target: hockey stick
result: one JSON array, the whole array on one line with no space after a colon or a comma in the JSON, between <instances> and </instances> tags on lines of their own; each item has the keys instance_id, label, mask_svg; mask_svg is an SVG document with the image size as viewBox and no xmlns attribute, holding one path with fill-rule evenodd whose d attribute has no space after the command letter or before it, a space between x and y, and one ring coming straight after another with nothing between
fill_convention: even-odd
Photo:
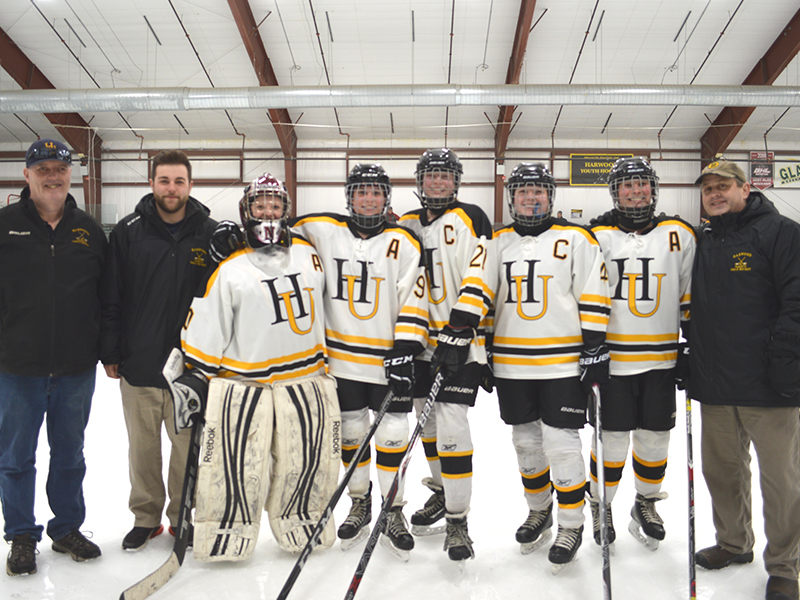
<instances>
[{"instance_id":1,"label":"hockey stick","mask_svg":"<svg viewBox=\"0 0 800 600\"><path fill-rule=\"evenodd\" d=\"M688 489L688 518L689 574L689 595L690 600L696 600L696 574L695 551L695 509L694 486L693 447L693 443L691 413L691 399L687 393L686 398L686 422L687 444Z\"/></svg>"},{"instance_id":2,"label":"hockey stick","mask_svg":"<svg viewBox=\"0 0 800 600\"><path fill-rule=\"evenodd\" d=\"M157 591L173 577L181 566L184 559L188 543L191 515L196 484L201 441L203 430L203 420L199 413L192 417L194 421L191 432L191 438L184 479L176 534L172 552L166 562L152 573L122 592L119 600L143 600Z\"/></svg>"},{"instance_id":3,"label":"hockey stick","mask_svg":"<svg viewBox=\"0 0 800 600\"><path fill-rule=\"evenodd\" d=\"M372 425L362 440L342 479L330 500L307 543L301 552L288 578L278 596L276 600L285 600L288 596L300 573L314 548L318 543L324 529L331 517L334 509L345 490L348 483L367 451L371 440L395 396L389 391L386 395L378 411L374 417Z\"/></svg>"},{"instance_id":4,"label":"hockey stick","mask_svg":"<svg viewBox=\"0 0 800 600\"><path fill-rule=\"evenodd\" d=\"M385 525L387 518L387 514L393 503L398 491L399 483L404 476L411 457L411 450L421 435L424 426L437 397L444 378L441 369L436 374L430 391L420 412L416 426L412 433L401 463L384 500L377 520L368 540L345 596L345 600L352 600L355 596L380 535Z\"/></svg>"},{"instance_id":5,"label":"hockey stick","mask_svg":"<svg viewBox=\"0 0 800 600\"><path fill-rule=\"evenodd\" d=\"M597 478L600 525L600 533L602 553L602 571L604 600L612 600L611 586L610 551L607 515L608 507L606 503L604 450L603 446L601 416L601 398L598 384L593 384L592 389L594 399L595 429Z\"/></svg>"}]
</instances>

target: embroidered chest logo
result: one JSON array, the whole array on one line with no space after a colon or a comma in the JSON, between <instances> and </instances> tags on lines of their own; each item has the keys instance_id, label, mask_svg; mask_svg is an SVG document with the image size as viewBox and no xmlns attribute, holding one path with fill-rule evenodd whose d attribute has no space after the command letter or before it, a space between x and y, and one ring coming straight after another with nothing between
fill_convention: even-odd
<instances>
[{"instance_id":1,"label":"embroidered chest logo","mask_svg":"<svg viewBox=\"0 0 800 600\"><path fill-rule=\"evenodd\" d=\"M372 262L364 261L355 261L360 267L360 275L345 274L346 259L334 258L337 270L337 288L336 293L331 300L347 301L350 313L359 320L369 320L378 313L381 283L386 279L379 277L369 277L369 266ZM375 285L373 294L368 293L372 287L371 282ZM357 305L363 306L358 310Z\"/></svg>"},{"instance_id":2,"label":"embroidered chest logo","mask_svg":"<svg viewBox=\"0 0 800 600\"><path fill-rule=\"evenodd\" d=\"M81 244L87 247L89 246L88 238L89 234L87 230L81 228L77 228L72 230L72 231L75 236L72 241L72 243Z\"/></svg>"},{"instance_id":3,"label":"embroidered chest logo","mask_svg":"<svg viewBox=\"0 0 800 600\"><path fill-rule=\"evenodd\" d=\"M207 252L201 248L192 248L191 250L193 254L189 264L205 268L207 266L206 257Z\"/></svg>"},{"instance_id":4,"label":"embroidered chest logo","mask_svg":"<svg viewBox=\"0 0 800 600\"><path fill-rule=\"evenodd\" d=\"M508 292L505 302L509 304L516 304L517 315L524 320L537 320L546 314L548 303L548 281L554 277L550 275L536 275L536 267L540 260L524 260L527 265L527 275L512 275L512 266L516 263L510 262L504 263ZM523 304L541 304L541 308L538 314L534 315L525 314ZM541 283L541 288L537 299L536 285L538 279Z\"/></svg>"},{"instance_id":5,"label":"embroidered chest logo","mask_svg":"<svg viewBox=\"0 0 800 600\"><path fill-rule=\"evenodd\" d=\"M626 271L627 258L613 259L612 262L616 264L618 271L618 283L611 300L627 300L629 310L635 316L643 318L650 317L658 311L662 287L662 281L667 273L650 273L650 264L655 258L639 257L634 260L639 261L641 273L631 273ZM639 309L641 305L648 306L654 306L650 312L644 312L644 308Z\"/></svg>"},{"instance_id":6,"label":"embroidered chest logo","mask_svg":"<svg viewBox=\"0 0 800 600\"><path fill-rule=\"evenodd\" d=\"M289 280L292 290L285 292L278 292L276 285L278 278L261 281L267 285L273 301L275 316L274 325L284 322L288 322L293 332L299 335L308 334L312 329L315 318L315 310L313 293L314 287L301 287L298 273L284 276ZM298 323L299 319L307 319L308 325L307 329L301 329ZM303 291L307 296L307 304L304 300Z\"/></svg>"},{"instance_id":7,"label":"embroidered chest logo","mask_svg":"<svg viewBox=\"0 0 800 600\"><path fill-rule=\"evenodd\" d=\"M751 269L747 264L747 259L752 258L752 254L747 252L744 252L733 255L733 258L735 262L734 266L730 270L733 272L739 272L750 271Z\"/></svg>"}]
</instances>

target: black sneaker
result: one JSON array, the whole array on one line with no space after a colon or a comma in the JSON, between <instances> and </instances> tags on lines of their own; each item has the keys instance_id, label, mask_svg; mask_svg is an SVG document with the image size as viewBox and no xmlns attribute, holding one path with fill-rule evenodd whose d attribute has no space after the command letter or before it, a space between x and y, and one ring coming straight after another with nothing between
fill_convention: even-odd
<instances>
[{"instance_id":1,"label":"black sneaker","mask_svg":"<svg viewBox=\"0 0 800 600\"><path fill-rule=\"evenodd\" d=\"M69 554L74 561L79 562L97 558L102 555L99 547L87 539L81 532L76 529L71 531L63 537L53 541L52 548L55 552Z\"/></svg>"},{"instance_id":2,"label":"black sneaker","mask_svg":"<svg viewBox=\"0 0 800 600\"><path fill-rule=\"evenodd\" d=\"M7 560L7 575L12 576L34 574L37 570L35 556L37 552L36 548L37 542L30 533L25 533L14 538L11 543L11 548Z\"/></svg>"},{"instance_id":3,"label":"black sneaker","mask_svg":"<svg viewBox=\"0 0 800 600\"><path fill-rule=\"evenodd\" d=\"M160 535L163 531L163 525L160 524L156 527L134 527L124 538L122 542L122 548L129 551L138 551L142 549L146 546L150 539Z\"/></svg>"}]
</instances>

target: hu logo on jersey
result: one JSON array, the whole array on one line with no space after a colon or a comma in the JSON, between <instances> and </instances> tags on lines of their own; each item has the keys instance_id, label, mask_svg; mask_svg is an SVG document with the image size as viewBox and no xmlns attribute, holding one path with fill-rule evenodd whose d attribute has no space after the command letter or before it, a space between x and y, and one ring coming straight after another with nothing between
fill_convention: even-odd
<instances>
[{"instance_id":1,"label":"hu logo on jersey","mask_svg":"<svg viewBox=\"0 0 800 600\"><path fill-rule=\"evenodd\" d=\"M650 263L654 258L640 257L636 259L641 263L641 273L625 273L627 258L614 259L610 262L616 263L618 271L618 283L611 300L627 300L628 306L632 314L638 317L647 318L656 313L659 307L663 279L667 273L656 273L650 274ZM646 309L640 310L637 303L654 303L655 305L650 312L642 312ZM655 298L651 297L653 278L655 278L656 287Z\"/></svg>"},{"instance_id":2,"label":"hu logo on jersey","mask_svg":"<svg viewBox=\"0 0 800 600\"><path fill-rule=\"evenodd\" d=\"M262 280L268 287L272 296L276 317L273 325L288 322L293 332L299 335L308 334L312 329L315 317L315 307L312 293L314 288L308 287L300 289L299 273L284 276L291 281L292 291L278 292L275 283L279 278ZM298 323L299 319L308 319L309 326L303 330ZM306 292L308 299L308 307L304 301L302 292Z\"/></svg>"},{"instance_id":3,"label":"hu logo on jersey","mask_svg":"<svg viewBox=\"0 0 800 600\"><path fill-rule=\"evenodd\" d=\"M434 262L434 253L438 249L434 248L425 248L426 260L426 271L428 282L428 295L430 303L436 305L440 304L446 299L447 293L446 284L442 262ZM438 283L435 271L437 266L441 276L441 281Z\"/></svg>"},{"instance_id":4,"label":"hu logo on jersey","mask_svg":"<svg viewBox=\"0 0 800 600\"><path fill-rule=\"evenodd\" d=\"M505 303L516 304L517 315L524 320L537 320L545 315L548 305L548 284L553 275L535 275L536 264L541 260L524 260L527 265L527 275L512 275L511 270L516 261L504 262L505 272L508 288L508 293ZM525 310L524 304L541 304L541 307L537 315L527 315ZM537 280L541 281L540 298L537 299L536 290Z\"/></svg>"},{"instance_id":5,"label":"hu logo on jersey","mask_svg":"<svg viewBox=\"0 0 800 600\"><path fill-rule=\"evenodd\" d=\"M380 287L385 278L376 277L368 278L368 267L370 263L366 261L355 261L361 265L361 275L350 275L344 274L344 265L348 260L335 258L337 269L337 290L333 300L347 301L351 314L359 320L368 320L375 316L378 312L380 293ZM369 299L370 281L375 283L374 299ZM357 310L356 304L366 305L366 310Z\"/></svg>"}]
</instances>

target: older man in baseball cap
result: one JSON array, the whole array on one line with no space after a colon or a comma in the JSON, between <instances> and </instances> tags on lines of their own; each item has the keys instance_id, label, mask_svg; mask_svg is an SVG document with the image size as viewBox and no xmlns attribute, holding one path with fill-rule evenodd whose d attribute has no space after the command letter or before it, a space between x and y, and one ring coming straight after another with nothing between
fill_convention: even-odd
<instances>
[{"instance_id":1,"label":"older man in baseball cap","mask_svg":"<svg viewBox=\"0 0 800 600\"><path fill-rule=\"evenodd\" d=\"M762 557L769 576L766 589L766 600L797 600L800 557L800 423L797 410L800 405L800 224L781 215L765 196L751 188L741 167L723 158L706 166L697 180L709 221L699 235L692 285L692 312L689 396L701 402L703 474L712 500L716 544L696 553L697 565L714 570L753 561L755 540L751 515L751 442L758 458L767 545Z\"/></svg>"},{"instance_id":2,"label":"older man in baseball cap","mask_svg":"<svg viewBox=\"0 0 800 600\"><path fill-rule=\"evenodd\" d=\"M83 454L84 438L95 383L100 317L99 283L105 266L106 236L97 222L79 208L70 193L72 152L60 141L45 139L34 142L26 154L24 173L27 186L22 190L19 201L0 210L0 342L0 493L4 522L4 538L12 543L5 570L11 576L36 573L36 546L45 528L35 522L34 508L36 447L41 425L46 418L50 455L47 494L52 516L45 530L52 541L52 549L79 562L99 557L102 551L79 531L86 515L82 487L86 467Z\"/></svg>"}]
</instances>

